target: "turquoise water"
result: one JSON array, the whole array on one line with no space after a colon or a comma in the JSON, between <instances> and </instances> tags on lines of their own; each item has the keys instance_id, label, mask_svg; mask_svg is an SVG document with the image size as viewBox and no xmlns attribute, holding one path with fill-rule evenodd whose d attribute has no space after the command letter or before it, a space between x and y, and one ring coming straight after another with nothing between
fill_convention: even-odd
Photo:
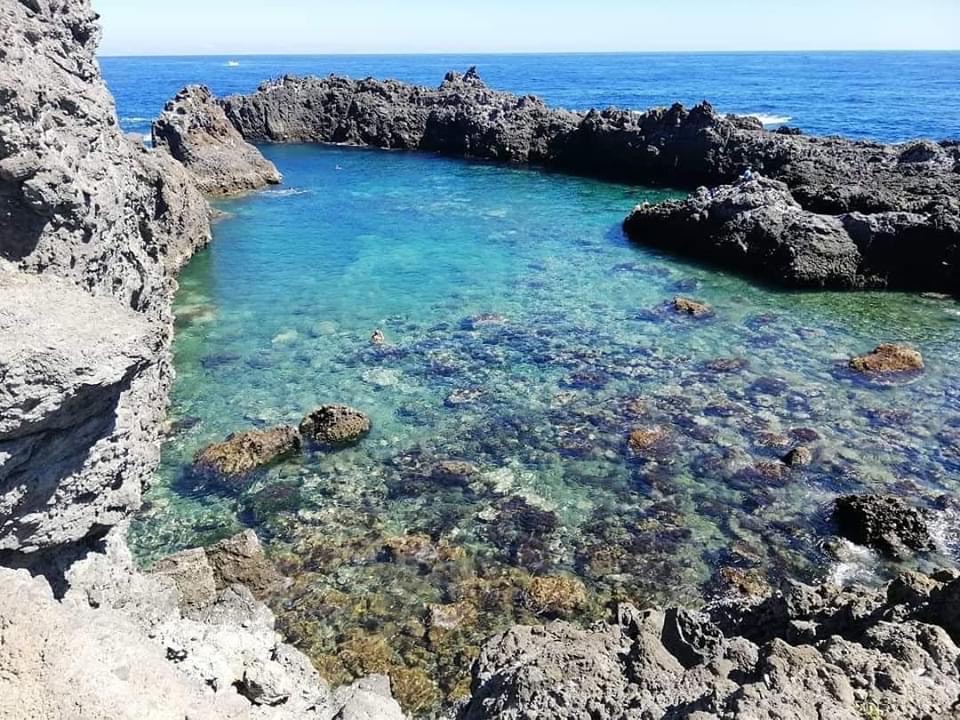
<instances>
[{"instance_id":1,"label":"turquoise water","mask_svg":"<svg viewBox=\"0 0 960 720\"><path fill-rule=\"evenodd\" d=\"M526 599L534 576L560 576L584 583L587 600L546 614L590 620L611 600L690 602L727 589L732 574L758 586L786 576L810 579L840 572L885 572L876 559L826 549L829 503L839 493L884 490L939 508L941 549L928 563L951 562L955 554L951 504L939 496L956 493L960 456L959 304L915 295L774 292L733 276L668 258L627 242L619 225L633 204L667 198L671 193L429 156L310 146L265 147L286 178L284 187L223 203L214 243L191 262L179 279L173 435L166 446L162 470L131 536L144 560L254 526L295 584L274 602L282 626L334 682L367 672L390 672L408 709L427 713L441 699L463 695L471 655L486 636L514 621L535 622L545 613ZM375 429L360 445L335 453L307 453L228 489L208 487L189 473L195 451L235 431L299 420L314 405L348 403L371 415ZM919 378L887 384L867 383L844 371L845 360L885 341L910 342L923 351L928 368ZM676 314L669 306L676 295L709 302L715 314L704 321ZM631 453L626 438L634 428L660 428L665 439L646 453ZM787 471L775 460L798 443L814 449L812 466ZM465 480L436 477L431 468L445 459L470 462L478 472ZM460 618L440 633L431 603ZM368 338L380 328L389 342L378 348Z\"/></svg>"}]
</instances>

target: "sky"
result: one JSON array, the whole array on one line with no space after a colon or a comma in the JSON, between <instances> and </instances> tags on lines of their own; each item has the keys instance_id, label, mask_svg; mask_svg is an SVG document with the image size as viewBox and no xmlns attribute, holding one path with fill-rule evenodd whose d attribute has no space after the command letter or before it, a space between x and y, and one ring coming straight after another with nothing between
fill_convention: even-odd
<instances>
[{"instance_id":1,"label":"sky","mask_svg":"<svg viewBox=\"0 0 960 720\"><path fill-rule=\"evenodd\" d=\"M200 54L234 55L251 54L556 52L917 49L960 49L960 0L544 0L272 0L166 0L160 4L143 0L92 0L105 25L101 55Z\"/></svg>"}]
</instances>

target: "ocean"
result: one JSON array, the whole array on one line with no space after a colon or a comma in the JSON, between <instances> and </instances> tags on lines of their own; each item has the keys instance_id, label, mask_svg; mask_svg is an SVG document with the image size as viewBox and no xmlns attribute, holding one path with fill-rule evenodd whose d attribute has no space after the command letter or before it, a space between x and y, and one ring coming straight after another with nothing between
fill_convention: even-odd
<instances>
[{"instance_id":1,"label":"ocean","mask_svg":"<svg viewBox=\"0 0 960 720\"><path fill-rule=\"evenodd\" d=\"M924 137L939 139L960 138L960 52L781 52L775 53L696 53L509 55L274 56L101 58L103 72L115 96L122 125L131 132L148 133L150 121L160 112L164 103L186 84L204 83L219 95L253 91L262 81L286 74L310 75L344 74L353 77L391 78L431 86L438 86L447 70L463 71L474 64L490 87L522 94L536 94L552 104L572 109L616 106L640 110L680 102L689 105L706 99L722 112L758 115L772 125L788 123L812 134L833 134L892 142Z\"/></svg>"},{"instance_id":2,"label":"ocean","mask_svg":"<svg viewBox=\"0 0 960 720\"><path fill-rule=\"evenodd\" d=\"M286 177L282 187L214 203L223 212L210 247L196 255L179 276L170 435L157 476L129 535L141 563L253 527L293 585L271 601L280 627L334 684L371 672L389 672L394 692L410 713L426 718L468 690L470 663L481 642L514 623L537 623L550 616L591 623L615 602L695 604L739 586L760 592L784 579L878 582L903 567L831 538L830 505L842 493L884 492L936 509L936 551L915 561L921 569L957 564L960 551L960 390L960 305L952 299L901 293L784 292L633 244L622 234L621 221L635 204L679 197L682 193L421 154L310 145L262 147ZM755 113L815 132L897 140L918 135L948 136L960 125L959 54L886 54L104 59L104 68L126 129L140 133L184 82L206 82L218 93L242 91L283 72L392 76L436 85L446 70L476 64L491 84L573 107L613 104L636 107L709 97L721 110ZM312 449L247 477L219 482L193 471L194 453L236 431L297 423L314 406L347 403L372 418L373 432L357 445L334 452ZM886 341L908 342L923 352L927 369L918 376L879 383L850 373L847 360ZM676 296L694 297L714 308L708 319L679 316L670 305ZM813 463L790 469L779 458L798 444L810 447ZM534 577L557 583L546 610L535 597ZM432 612L455 619L455 629L439 635L428 626ZM653 441L638 449L627 440L634 429ZM374 330L384 333L386 344L370 343Z\"/></svg>"}]
</instances>

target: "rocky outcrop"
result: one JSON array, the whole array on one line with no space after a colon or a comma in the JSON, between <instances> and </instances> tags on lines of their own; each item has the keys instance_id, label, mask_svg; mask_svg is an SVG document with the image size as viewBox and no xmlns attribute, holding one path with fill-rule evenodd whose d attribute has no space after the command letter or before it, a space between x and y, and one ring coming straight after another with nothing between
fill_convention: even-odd
<instances>
[{"instance_id":1,"label":"rocky outcrop","mask_svg":"<svg viewBox=\"0 0 960 720\"><path fill-rule=\"evenodd\" d=\"M0 646L0 717L37 718L64 717L103 720L155 718L229 720L288 720L366 717L382 720L403 720L400 708L389 696L389 682L366 681L366 685L332 693L303 655L282 643L274 628L273 614L242 585L228 584L212 565L185 556L204 552L193 550L149 576L135 570L120 527L108 536L104 548L73 564L68 572L70 588L62 599L56 599L47 581L21 570L0 569L0 624L3 641Z\"/></svg>"},{"instance_id":2,"label":"rocky outcrop","mask_svg":"<svg viewBox=\"0 0 960 720\"><path fill-rule=\"evenodd\" d=\"M761 602L738 599L708 607L704 612L641 610L622 605L610 623L586 630L558 621L543 627L516 627L487 642L473 670L473 697L460 713L461 720L553 718L559 720L587 717L603 720L635 718L709 720L723 718L770 718L858 720L865 718L953 718L960 709L960 625L956 608L960 606L960 578L948 573L930 577L908 573L881 590L844 592L831 586L813 587L795 584Z\"/></svg>"},{"instance_id":3,"label":"rocky outcrop","mask_svg":"<svg viewBox=\"0 0 960 720\"><path fill-rule=\"evenodd\" d=\"M872 375L896 375L908 373L918 373L924 369L924 362L920 352L912 348L903 345L891 343L884 343L871 352L864 355L853 358L849 361L849 367L856 372Z\"/></svg>"},{"instance_id":4,"label":"rocky outcrop","mask_svg":"<svg viewBox=\"0 0 960 720\"><path fill-rule=\"evenodd\" d=\"M282 182L282 174L252 145L247 143L229 120L209 89L203 86L188 86L167 103L161 116L152 125L153 146L166 151L185 166L201 191L211 195L230 195L258 189Z\"/></svg>"},{"instance_id":5,"label":"rocky outcrop","mask_svg":"<svg viewBox=\"0 0 960 720\"><path fill-rule=\"evenodd\" d=\"M299 431L304 438L323 447L336 448L356 443L370 432L372 425L370 419L360 411L345 405L325 405L315 409L304 418L299 427Z\"/></svg>"},{"instance_id":6,"label":"rocky outcrop","mask_svg":"<svg viewBox=\"0 0 960 720\"><path fill-rule=\"evenodd\" d=\"M908 557L912 551L925 551L933 548L933 543L925 514L920 510L895 497L878 495L853 495L839 498L835 501L833 515L841 536L857 544L873 548L895 558Z\"/></svg>"},{"instance_id":7,"label":"rocky outcrop","mask_svg":"<svg viewBox=\"0 0 960 720\"><path fill-rule=\"evenodd\" d=\"M0 11L0 98L0 315L4 330L0 344L0 369L5 379L0 408L0 551L31 553L97 537L140 505L140 487L158 461L159 431L171 376L168 348L172 330L170 303L175 284L171 276L209 236L208 206L180 165L167 156L148 152L123 136L118 127L112 100L103 83L94 56L100 28L87 2L58 3L33 0L5 3Z\"/></svg>"},{"instance_id":8,"label":"rocky outcrop","mask_svg":"<svg viewBox=\"0 0 960 720\"><path fill-rule=\"evenodd\" d=\"M903 147L765 131L756 119L720 115L706 102L687 110L680 105L641 112L613 109L577 113L550 108L534 97L519 97L489 89L472 69L465 74L450 73L438 88L417 87L393 81L285 77L265 84L252 94L223 99L224 112L247 140L261 142L319 142L428 151L509 162L536 163L569 172L637 183L679 187L722 186L714 192L700 191L687 202L637 209L626 223L627 231L635 240L758 275L771 282L797 287L878 287L958 290L960 255L960 144L923 141ZM765 176L756 183L737 183L741 176Z\"/></svg>"},{"instance_id":9,"label":"rocky outcrop","mask_svg":"<svg viewBox=\"0 0 960 720\"><path fill-rule=\"evenodd\" d=\"M626 220L624 227L631 236L665 249L750 273L763 278L775 278L790 285L814 287L854 287L866 283L862 254L840 219L807 211L796 201L785 183L761 177L711 191L703 187L685 200L643 205L636 208Z\"/></svg>"},{"instance_id":10,"label":"rocky outcrop","mask_svg":"<svg viewBox=\"0 0 960 720\"><path fill-rule=\"evenodd\" d=\"M142 487L158 463L160 432L172 375L169 353L175 271L209 239L209 207L183 167L165 152L148 152L122 135L94 56L100 30L88 0L9 0L0 6L0 563L0 718L225 718L271 720L403 717L382 678L332 694L303 655L279 641L272 615L239 581L248 582L264 597L281 578L267 566L255 538L245 535L205 551L191 551L166 561L151 576L139 572L130 558L123 521L140 506Z\"/></svg>"}]
</instances>

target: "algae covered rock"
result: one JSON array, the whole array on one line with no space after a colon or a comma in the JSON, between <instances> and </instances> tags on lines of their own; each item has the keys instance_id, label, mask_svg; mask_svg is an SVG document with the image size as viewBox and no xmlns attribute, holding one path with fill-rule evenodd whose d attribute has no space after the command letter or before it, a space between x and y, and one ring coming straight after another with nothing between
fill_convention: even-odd
<instances>
[{"instance_id":1,"label":"algae covered rock","mask_svg":"<svg viewBox=\"0 0 960 720\"><path fill-rule=\"evenodd\" d=\"M372 427L370 419L360 411L345 405L324 405L314 410L304 418L299 427L300 432L304 438L323 446L338 447L346 446L356 443L369 433Z\"/></svg>"},{"instance_id":2,"label":"algae covered rock","mask_svg":"<svg viewBox=\"0 0 960 720\"><path fill-rule=\"evenodd\" d=\"M197 453L194 459L194 465L197 470L230 478L240 478L259 468L274 462L299 450L301 446L301 439L297 430L290 426L283 425L265 430L252 430L232 435L222 442L211 445Z\"/></svg>"},{"instance_id":3,"label":"algae covered rock","mask_svg":"<svg viewBox=\"0 0 960 720\"><path fill-rule=\"evenodd\" d=\"M534 578L527 589L522 593L522 602L525 607L535 614L554 618L569 617L587 605L587 592L583 583L573 577L559 576L544 576Z\"/></svg>"},{"instance_id":4,"label":"algae covered rock","mask_svg":"<svg viewBox=\"0 0 960 720\"><path fill-rule=\"evenodd\" d=\"M672 308L678 313L700 319L711 317L713 314L713 310L708 304L688 298L682 297L677 297L672 302Z\"/></svg>"},{"instance_id":5,"label":"algae covered rock","mask_svg":"<svg viewBox=\"0 0 960 720\"><path fill-rule=\"evenodd\" d=\"M892 343L884 343L871 352L851 359L848 366L856 372L875 375L886 375L918 372L924 370L924 362L920 352L904 345Z\"/></svg>"}]
</instances>

